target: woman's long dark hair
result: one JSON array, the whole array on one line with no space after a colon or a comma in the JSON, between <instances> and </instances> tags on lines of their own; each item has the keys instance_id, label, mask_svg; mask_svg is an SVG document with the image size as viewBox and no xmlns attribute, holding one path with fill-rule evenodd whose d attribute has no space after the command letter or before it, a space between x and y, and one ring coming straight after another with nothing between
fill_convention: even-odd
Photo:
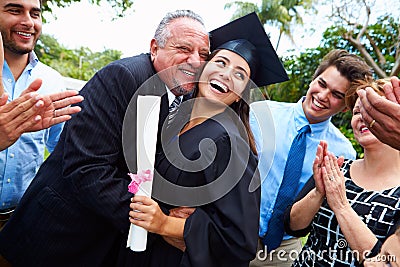
<instances>
[{"instance_id":1,"label":"woman's long dark hair","mask_svg":"<svg viewBox=\"0 0 400 267\"><path fill-rule=\"evenodd\" d=\"M229 107L237 114L244 126L246 132L247 138L244 135L245 140L247 139L251 150L257 156L257 152L254 137L251 130L249 120L249 116L250 108L249 104L250 96L250 86L253 81L249 81L238 102L233 102ZM209 55L208 61L210 61L220 50L215 50ZM193 92L193 96L196 97L198 94L198 82ZM199 78L204 68L208 63L207 62L198 74L198 78ZM238 129L241 129L240 125L238 125ZM199 81L199 79L196 80ZM239 122L236 123L239 124ZM232 120L235 121L237 120Z\"/></svg>"}]
</instances>

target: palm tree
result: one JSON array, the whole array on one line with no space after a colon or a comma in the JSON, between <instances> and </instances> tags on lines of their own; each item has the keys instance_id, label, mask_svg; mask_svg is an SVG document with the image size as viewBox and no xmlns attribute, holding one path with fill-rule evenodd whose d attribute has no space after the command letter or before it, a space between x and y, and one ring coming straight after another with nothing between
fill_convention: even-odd
<instances>
[{"instance_id":1,"label":"palm tree","mask_svg":"<svg viewBox=\"0 0 400 267\"><path fill-rule=\"evenodd\" d=\"M237 1L225 4L225 10L236 6L236 9L231 19L233 20L255 11L260 19L261 23L279 27L280 33L275 49L278 49L279 43L282 36L284 34L294 43L291 29L292 23L303 25L303 21L301 15L301 11L311 11L316 0L263 0L261 6L248 2Z\"/></svg>"}]
</instances>

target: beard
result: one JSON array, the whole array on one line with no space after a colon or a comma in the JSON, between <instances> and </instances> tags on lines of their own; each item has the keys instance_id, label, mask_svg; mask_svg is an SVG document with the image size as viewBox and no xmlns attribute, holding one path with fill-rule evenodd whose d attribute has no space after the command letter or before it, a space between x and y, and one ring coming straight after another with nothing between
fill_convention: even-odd
<instances>
[{"instance_id":1,"label":"beard","mask_svg":"<svg viewBox=\"0 0 400 267\"><path fill-rule=\"evenodd\" d=\"M179 95L185 95L190 93L194 90L195 84L195 82L188 82L186 83L177 81L176 79L173 80L174 86L174 88L170 91L173 91L177 93Z\"/></svg>"},{"instance_id":2,"label":"beard","mask_svg":"<svg viewBox=\"0 0 400 267\"><path fill-rule=\"evenodd\" d=\"M38 40L39 36L37 35L35 36L36 38L30 47L23 46L19 46L15 41L16 40L11 39L10 37L5 31L1 30L1 32L3 40L3 44L4 50L7 50L14 54L21 55L22 55L32 52Z\"/></svg>"},{"instance_id":3,"label":"beard","mask_svg":"<svg viewBox=\"0 0 400 267\"><path fill-rule=\"evenodd\" d=\"M8 42L3 40L4 42L4 49L9 51L15 54L22 55L29 53L34 49L34 45L31 47L30 48L22 47L17 46L14 42Z\"/></svg>"}]
</instances>

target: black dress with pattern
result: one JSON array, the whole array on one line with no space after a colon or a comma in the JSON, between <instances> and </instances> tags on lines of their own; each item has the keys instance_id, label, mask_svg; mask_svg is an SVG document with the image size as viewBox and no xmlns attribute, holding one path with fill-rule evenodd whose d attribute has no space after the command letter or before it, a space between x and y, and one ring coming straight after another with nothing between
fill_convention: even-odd
<instances>
[{"instance_id":1,"label":"black dress with pattern","mask_svg":"<svg viewBox=\"0 0 400 267\"><path fill-rule=\"evenodd\" d=\"M311 223L306 229L295 231L290 230L289 226L290 222L290 212L292 205L288 207L285 213L285 230L290 234L294 236L304 236L309 233L308 239L299 256L292 266L353 266L358 264L355 257L357 255L351 249L341 230L334 213L330 208L326 200L325 200ZM345 178L346 194L351 206L361 219L382 243L391 233L393 233L399 222L400 212L400 187L394 187L389 189L378 191L365 190L354 183L350 176L350 167L353 162L352 160L346 160L343 165L342 169ZM310 191L315 187L314 180L312 176L299 194L295 202L301 199Z\"/></svg>"}]
</instances>

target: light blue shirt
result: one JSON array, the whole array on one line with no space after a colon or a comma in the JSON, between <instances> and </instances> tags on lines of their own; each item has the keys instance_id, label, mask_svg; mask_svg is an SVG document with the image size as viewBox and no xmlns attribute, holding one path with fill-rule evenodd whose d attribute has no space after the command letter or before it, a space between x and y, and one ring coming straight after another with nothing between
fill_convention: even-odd
<instances>
[{"instance_id":1,"label":"light blue shirt","mask_svg":"<svg viewBox=\"0 0 400 267\"><path fill-rule=\"evenodd\" d=\"M328 144L328 150L332 152L337 156L343 156L349 159L355 159L357 153L348 139L331 123L330 119L316 124L310 124L305 115L302 106L303 97L296 103L288 103L265 100L266 110L265 115L261 114L255 115L253 105L258 102L251 104L250 119L250 125L253 132L257 148L259 160L259 168L261 180L261 193L260 224L259 235L262 239L266 234L268 229L268 224L272 214L275 203L282 180L286 162L292 142L300 129L305 125L309 124L312 132L307 134L307 147L300 180L296 195L297 195L307 181L312 175L312 165L315 158L316 151L320 140L326 140ZM265 139L271 139L275 137L275 146L274 151L266 151L262 144ZM274 129L260 129L260 120L265 120L268 116L272 116L273 126L269 125ZM291 236L285 234L284 240L291 238Z\"/></svg>"},{"instance_id":2,"label":"light blue shirt","mask_svg":"<svg viewBox=\"0 0 400 267\"><path fill-rule=\"evenodd\" d=\"M15 207L35 175L44 159L45 146L49 150L47 151L52 152L56 145L62 130L63 124L57 124L48 129L24 134L10 147L0 152L0 210ZM38 92L43 95L63 91L65 90L65 85L62 76L56 71L40 62L34 52L29 53L29 62L21 75L16 82L6 61L4 62L3 73L3 83L5 90L9 96L8 103L20 96L21 92L27 88L36 78L41 78L43 81L42 85Z\"/></svg>"}]
</instances>

